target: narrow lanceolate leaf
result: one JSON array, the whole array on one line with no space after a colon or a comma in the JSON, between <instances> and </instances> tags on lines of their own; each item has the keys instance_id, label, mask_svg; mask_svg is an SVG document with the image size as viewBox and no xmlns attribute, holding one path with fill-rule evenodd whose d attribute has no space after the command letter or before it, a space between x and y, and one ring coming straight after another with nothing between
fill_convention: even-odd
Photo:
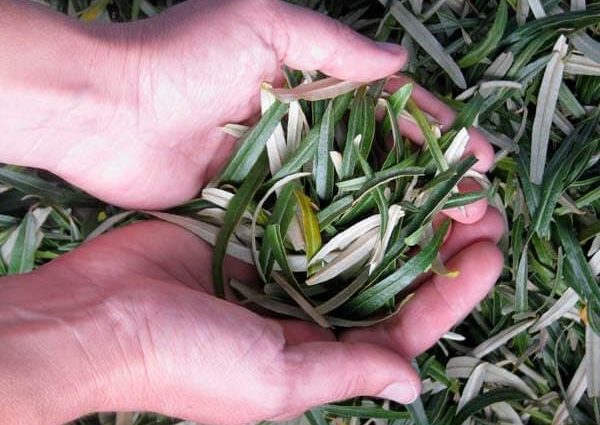
<instances>
[{"instance_id":1,"label":"narrow lanceolate leaf","mask_svg":"<svg viewBox=\"0 0 600 425\"><path fill-rule=\"evenodd\" d=\"M19 274L28 272L33 270L36 252L43 238L43 234L39 231L49 215L52 208L37 208L27 213L19 225L12 233L8 240L3 244L1 253L3 262L8 265L7 270L8 274Z\"/></svg>"},{"instance_id":2,"label":"narrow lanceolate leaf","mask_svg":"<svg viewBox=\"0 0 600 425\"><path fill-rule=\"evenodd\" d=\"M281 88L271 89L274 96L282 102L288 103L302 99L304 100L315 101L333 98L353 91L364 83L341 80L331 77L327 77L307 84L301 84L291 89Z\"/></svg>"},{"instance_id":3,"label":"narrow lanceolate leaf","mask_svg":"<svg viewBox=\"0 0 600 425\"><path fill-rule=\"evenodd\" d=\"M471 355L475 357L481 358L500 347L519 334L531 327L535 320L528 320L505 329L501 332L485 341L471 351Z\"/></svg>"},{"instance_id":4,"label":"narrow lanceolate leaf","mask_svg":"<svg viewBox=\"0 0 600 425\"><path fill-rule=\"evenodd\" d=\"M396 179L404 177L408 177L421 176L425 174L425 167L415 167L407 166L404 162L374 173L371 178L365 176L357 177L337 183L336 185L342 192L352 192L356 191L355 196L360 196L378 186Z\"/></svg>"},{"instance_id":5,"label":"narrow lanceolate leaf","mask_svg":"<svg viewBox=\"0 0 600 425\"><path fill-rule=\"evenodd\" d=\"M436 256L442 243L444 237L449 227L449 222L445 221L437 230L431 242L427 245L417 254L409 260L397 270L382 280L362 292L348 302L342 307L345 315L349 317L363 317L372 314L387 303L392 298L410 285L419 275L427 270Z\"/></svg>"},{"instance_id":6,"label":"narrow lanceolate leaf","mask_svg":"<svg viewBox=\"0 0 600 425\"><path fill-rule=\"evenodd\" d=\"M356 154L352 146L352 142L356 137L360 135L361 139L367 146L366 150L369 150L375 133L375 119L374 102L367 94L366 88L361 88L358 92L352 103L345 143L341 173L343 179L353 177L355 171L357 159Z\"/></svg>"},{"instance_id":7,"label":"narrow lanceolate leaf","mask_svg":"<svg viewBox=\"0 0 600 425\"><path fill-rule=\"evenodd\" d=\"M513 252L513 256L519 255L519 258L518 264L515 277L515 313L525 313L528 309L528 290L527 285L528 281L527 277L528 267L528 245L525 244L520 254Z\"/></svg>"},{"instance_id":8,"label":"narrow lanceolate leaf","mask_svg":"<svg viewBox=\"0 0 600 425\"><path fill-rule=\"evenodd\" d=\"M332 279L357 266L364 264L372 252L377 241L377 228L361 235L351 244L344 250L338 254L328 263L306 280L306 285L314 285L322 283Z\"/></svg>"},{"instance_id":9,"label":"narrow lanceolate leaf","mask_svg":"<svg viewBox=\"0 0 600 425\"><path fill-rule=\"evenodd\" d=\"M4 166L0 166L0 184L2 184L15 189L23 194L29 195L33 195L42 199L65 205L74 206L88 206L97 205L98 202L87 195L48 181L37 176L28 171L21 171Z\"/></svg>"},{"instance_id":10,"label":"narrow lanceolate leaf","mask_svg":"<svg viewBox=\"0 0 600 425\"><path fill-rule=\"evenodd\" d=\"M332 327L328 320L315 310L314 306L293 286L280 275L276 272L273 272L273 277L276 283L282 287L287 293L302 309L308 316L323 328L327 328Z\"/></svg>"},{"instance_id":11,"label":"narrow lanceolate leaf","mask_svg":"<svg viewBox=\"0 0 600 425\"><path fill-rule=\"evenodd\" d=\"M288 152L294 152L298 147L302 138L304 128L307 122L306 118L298 101L292 101L289 106L288 117L286 140L288 148Z\"/></svg>"},{"instance_id":12,"label":"narrow lanceolate leaf","mask_svg":"<svg viewBox=\"0 0 600 425\"><path fill-rule=\"evenodd\" d=\"M279 224L269 224L265 229L264 237L268 242L272 250L275 261L279 264L283 275L287 281L287 282L297 286L298 284L294 275L289 265L287 256L285 250L284 243L282 238Z\"/></svg>"},{"instance_id":13,"label":"narrow lanceolate leaf","mask_svg":"<svg viewBox=\"0 0 600 425\"><path fill-rule=\"evenodd\" d=\"M249 128L248 126L239 124L230 124L226 124L226 125L220 128L225 133L237 139L241 138L248 132Z\"/></svg>"},{"instance_id":14,"label":"narrow lanceolate leaf","mask_svg":"<svg viewBox=\"0 0 600 425\"><path fill-rule=\"evenodd\" d=\"M412 99L407 102L407 109L417 122L423 134L425 141L439 172L444 171L448 169L448 164L442 152L437 139L432 130L431 125L424 114Z\"/></svg>"},{"instance_id":15,"label":"narrow lanceolate leaf","mask_svg":"<svg viewBox=\"0 0 600 425\"><path fill-rule=\"evenodd\" d=\"M221 175L221 181L240 183L248 177L252 169L264 150L266 144L288 109L288 105L280 102L274 102L272 106L265 112L257 124L247 133L236 151L224 170Z\"/></svg>"},{"instance_id":16,"label":"narrow lanceolate leaf","mask_svg":"<svg viewBox=\"0 0 600 425\"><path fill-rule=\"evenodd\" d=\"M405 420L410 418L409 413L388 410L378 407L376 408L372 407L350 406L325 405L320 408L329 414L352 418L352 417L370 419L375 418L388 419L392 420L396 419L401 420Z\"/></svg>"},{"instance_id":17,"label":"narrow lanceolate leaf","mask_svg":"<svg viewBox=\"0 0 600 425\"><path fill-rule=\"evenodd\" d=\"M89 241L104 233L113 227L120 222L130 217L134 212L132 211L126 211L119 213L112 216L103 221L99 226L90 233L89 233L85 239L85 241Z\"/></svg>"},{"instance_id":18,"label":"narrow lanceolate leaf","mask_svg":"<svg viewBox=\"0 0 600 425\"><path fill-rule=\"evenodd\" d=\"M405 211L398 205L391 205L389 212L389 220L385 232L378 242L370 263L369 268L370 274L382 262L393 232L400 220L405 215Z\"/></svg>"},{"instance_id":19,"label":"narrow lanceolate leaf","mask_svg":"<svg viewBox=\"0 0 600 425\"><path fill-rule=\"evenodd\" d=\"M561 35L558 39L554 46L552 57L547 66L543 77L538 96L535 116L532 129L531 141L530 178L533 183L541 184L544 173L553 114L555 110L563 74L564 65L563 60L567 52L567 45L565 36Z\"/></svg>"},{"instance_id":20,"label":"narrow lanceolate leaf","mask_svg":"<svg viewBox=\"0 0 600 425\"><path fill-rule=\"evenodd\" d=\"M280 169L288 154L286 141L281 123L279 123L276 127L266 143L267 153L269 160L269 167L272 175L274 174ZM273 95L269 91L270 86L264 83L260 93L261 101L261 111L264 115L276 101Z\"/></svg>"},{"instance_id":21,"label":"narrow lanceolate leaf","mask_svg":"<svg viewBox=\"0 0 600 425\"><path fill-rule=\"evenodd\" d=\"M569 412L572 408L572 407L577 405L585 392L587 385L587 366L588 364L586 356L584 356L573 376L567 388L565 401L563 401L555 412L552 422L552 425L564 425L569 416Z\"/></svg>"},{"instance_id":22,"label":"narrow lanceolate leaf","mask_svg":"<svg viewBox=\"0 0 600 425\"><path fill-rule=\"evenodd\" d=\"M572 34L570 38L574 47L580 51L589 59L599 64L600 64L600 43L585 33L580 33L576 34Z\"/></svg>"},{"instance_id":23,"label":"narrow lanceolate leaf","mask_svg":"<svg viewBox=\"0 0 600 425\"><path fill-rule=\"evenodd\" d=\"M398 132L397 120L406 107L406 105L412 93L413 85L409 83L404 85L401 87L387 99L389 107L388 108L388 115L384 121L383 132L384 134L388 134L391 129L393 133L395 142L399 135L394 134Z\"/></svg>"},{"instance_id":24,"label":"narrow lanceolate leaf","mask_svg":"<svg viewBox=\"0 0 600 425\"><path fill-rule=\"evenodd\" d=\"M373 215L356 223L347 229L339 233L325 244L309 261L309 265L315 264L320 261L324 260L328 255L336 251L343 250L360 237L375 228L379 227L380 223L380 215Z\"/></svg>"},{"instance_id":25,"label":"narrow lanceolate leaf","mask_svg":"<svg viewBox=\"0 0 600 425\"><path fill-rule=\"evenodd\" d=\"M393 264L406 247L406 238L418 232L420 228L438 212L443 208L446 200L452 193L454 187L471 167L478 161L473 156L469 156L456 165L452 166L447 178L430 190L427 199L419 208L419 210L408 219L402 231L405 237L395 241L389 248L380 266L375 269L372 274L373 278L378 278L385 270Z\"/></svg>"},{"instance_id":26,"label":"narrow lanceolate leaf","mask_svg":"<svg viewBox=\"0 0 600 425\"><path fill-rule=\"evenodd\" d=\"M554 154L549 164L542 183L541 194L542 198L536 203L532 203L535 214L533 222L533 230L542 236L547 238L550 233L550 225L557 202L568 184L573 180L584 170L580 168L587 163L598 142L594 140L594 130L600 117L596 114L581 123L561 144ZM523 179L522 183L526 193L533 188L527 179Z\"/></svg>"},{"instance_id":27,"label":"narrow lanceolate leaf","mask_svg":"<svg viewBox=\"0 0 600 425\"><path fill-rule=\"evenodd\" d=\"M333 197L334 173L333 164L329 154L333 147L334 128L333 123L333 103L330 102L324 114L320 125L319 138L317 148L313 162L313 175L315 182L316 191L321 201L327 202Z\"/></svg>"},{"instance_id":28,"label":"narrow lanceolate leaf","mask_svg":"<svg viewBox=\"0 0 600 425\"><path fill-rule=\"evenodd\" d=\"M256 192L261 185L268 172L266 156L264 154L259 156L239 188L237 192L230 202L226 211L223 226L220 231L215 244L212 265L212 271L215 294L220 297L225 297L224 286L223 264L228 244L233 233Z\"/></svg>"},{"instance_id":29,"label":"narrow lanceolate leaf","mask_svg":"<svg viewBox=\"0 0 600 425\"><path fill-rule=\"evenodd\" d=\"M562 220L558 220L555 224L557 230L556 235L558 242L563 246L565 257L565 264L564 269L566 282L583 298L590 304L595 303L600 303L600 287L596 281L587 261L580 245L567 223ZM600 334L600 329L595 326L596 321L589 321L595 331Z\"/></svg>"},{"instance_id":30,"label":"narrow lanceolate leaf","mask_svg":"<svg viewBox=\"0 0 600 425\"><path fill-rule=\"evenodd\" d=\"M217 226L192 218L163 212L153 211L144 211L144 213L156 218L179 226L189 231L208 243L214 245L220 230ZM227 255L234 257L248 264L254 264L251 251L250 249L234 239L230 239L226 250ZM305 260L303 264L294 264L299 271L305 269ZM293 262L298 263L298 261Z\"/></svg>"},{"instance_id":31,"label":"narrow lanceolate leaf","mask_svg":"<svg viewBox=\"0 0 600 425\"><path fill-rule=\"evenodd\" d=\"M571 310L576 306L580 298L576 291L569 287L563 294L539 319L530 330L530 332L536 332L545 327L549 326L557 320L562 318Z\"/></svg>"},{"instance_id":32,"label":"narrow lanceolate leaf","mask_svg":"<svg viewBox=\"0 0 600 425\"><path fill-rule=\"evenodd\" d=\"M587 391L589 397L600 398L600 334L594 331L590 325L586 325L586 349L587 367L586 365L588 382Z\"/></svg>"},{"instance_id":33,"label":"narrow lanceolate leaf","mask_svg":"<svg viewBox=\"0 0 600 425\"><path fill-rule=\"evenodd\" d=\"M471 192L459 193L452 194L444 204L443 209L456 208L465 206L485 198L489 195L487 191L475 191Z\"/></svg>"},{"instance_id":34,"label":"narrow lanceolate leaf","mask_svg":"<svg viewBox=\"0 0 600 425\"><path fill-rule=\"evenodd\" d=\"M504 52L497 56L484 72L483 76L490 78L503 78L506 74L512 65L514 61L514 55L510 52Z\"/></svg>"},{"instance_id":35,"label":"narrow lanceolate leaf","mask_svg":"<svg viewBox=\"0 0 600 425\"><path fill-rule=\"evenodd\" d=\"M251 243L254 262L257 268L258 274L266 283L273 265L271 256L272 248L265 237L263 241L260 253L257 252L256 245L256 227L258 218L264 204L271 195L287 185L294 180L310 175L310 173L295 173L280 180L265 193L258 203L252 216L251 227ZM285 233L293 218L295 210L292 206L291 198L296 185L289 185L286 190L281 191L275 207L269 219L268 225L277 225L279 231Z\"/></svg>"},{"instance_id":36,"label":"narrow lanceolate leaf","mask_svg":"<svg viewBox=\"0 0 600 425\"><path fill-rule=\"evenodd\" d=\"M282 189L273 208L271 216L269 218L268 224L278 224L283 232L285 232L295 217L296 207L296 201L293 192L297 190L297 186L293 184L289 184ZM259 262L256 266L259 273L263 273L266 282L270 275L273 267L274 259L272 255L272 250L266 239L263 239L259 253Z\"/></svg>"},{"instance_id":37,"label":"narrow lanceolate leaf","mask_svg":"<svg viewBox=\"0 0 600 425\"><path fill-rule=\"evenodd\" d=\"M593 60L582 55L573 54L565 60L564 72L573 75L579 75L600 76L600 63ZM599 42L597 48L600 48L600 44Z\"/></svg>"},{"instance_id":38,"label":"narrow lanceolate leaf","mask_svg":"<svg viewBox=\"0 0 600 425\"><path fill-rule=\"evenodd\" d=\"M531 10L535 18L538 19L543 18L547 16L543 6L541 0L528 0L528 2L531 8Z\"/></svg>"},{"instance_id":39,"label":"narrow lanceolate leaf","mask_svg":"<svg viewBox=\"0 0 600 425\"><path fill-rule=\"evenodd\" d=\"M444 153L444 158L448 164L453 164L457 163L461 159L465 152L469 139L469 135L467 129L463 127L456 135Z\"/></svg>"},{"instance_id":40,"label":"narrow lanceolate leaf","mask_svg":"<svg viewBox=\"0 0 600 425\"><path fill-rule=\"evenodd\" d=\"M459 67L456 63L432 34L411 12L402 5L400 1L396 0L391 5L389 10L392 15L421 47L430 55L435 62L437 62L459 88L466 88L466 82L463 74ZM385 5L389 2L385 0L378 0Z\"/></svg>"},{"instance_id":41,"label":"narrow lanceolate leaf","mask_svg":"<svg viewBox=\"0 0 600 425\"><path fill-rule=\"evenodd\" d=\"M350 194L339 198L334 201L326 207L320 210L317 214L317 216L320 228L324 228L328 226L340 217L353 203L353 198Z\"/></svg>"},{"instance_id":42,"label":"narrow lanceolate leaf","mask_svg":"<svg viewBox=\"0 0 600 425\"><path fill-rule=\"evenodd\" d=\"M380 187L375 187L374 189L373 198L377 205L381 217L380 234L382 237L387 227L388 217L388 211L389 207L387 199L382 188ZM371 179L373 176L372 170L366 159L364 154L361 150L361 135L359 135L352 141L352 147L354 148L356 156L363 172L367 178Z\"/></svg>"},{"instance_id":43,"label":"narrow lanceolate leaf","mask_svg":"<svg viewBox=\"0 0 600 425\"><path fill-rule=\"evenodd\" d=\"M457 414L452 423L452 425L461 425L471 416L486 407L495 403L502 402L527 399L528 397L524 394L514 389L502 388L497 388L489 391L476 397L467 403L465 405Z\"/></svg>"},{"instance_id":44,"label":"narrow lanceolate leaf","mask_svg":"<svg viewBox=\"0 0 600 425\"><path fill-rule=\"evenodd\" d=\"M300 209L301 222L301 226L304 233L307 260L310 261L314 255L318 252L322 244L319 223L316 215L313 209L311 199L302 192L297 190L294 194Z\"/></svg>"},{"instance_id":45,"label":"narrow lanceolate leaf","mask_svg":"<svg viewBox=\"0 0 600 425\"><path fill-rule=\"evenodd\" d=\"M287 175L298 171L305 164L314 157L314 153L317 147L320 127L320 122L314 126L300 143L297 149L291 155L286 162L276 174L271 178L271 183ZM333 113L334 125L341 119L349 104L352 99L352 92L337 98L333 100Z\"/></svg>"},{"instance_id":46,"label":"narrow lanceolate leaf","mask_svg":"<svg viewBox=\"0 0 600 425\"><path fill-rule=\"evenodd\" d=\"M485 39L475 46L469 46L469 52L458 61L458 65L462 67L470 67L477 64L486 57L497 47L501 40L508 20L508 9L506 0L501 0L492 26L487 33Z\"/></svg>"}]
</instances>

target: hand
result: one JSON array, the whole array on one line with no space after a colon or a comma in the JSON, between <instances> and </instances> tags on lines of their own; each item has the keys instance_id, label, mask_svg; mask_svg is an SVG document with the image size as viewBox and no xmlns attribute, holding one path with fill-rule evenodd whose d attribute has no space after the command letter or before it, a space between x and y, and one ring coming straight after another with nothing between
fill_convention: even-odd
<instances>
[{"instance_id":1,"label":"hand","mask_svg":"<svg viewBox=\"0 0 600 425\"><path fill-rule=\"evenodd\" d=\"M267 419L285 419L299 414L314 405L361 395L387 397L403 404L413 401L420 388L419 379L407 360L425 350L478 302L496 280L503 260L493 244L502 232L500 215L490 208L479 227L456 225L446 244L444 256L451 256L469 244L448 263L462 272L459 278L448 282L436 277L425 283L393 323L368 330L348 331L338 343L330 332L304 322L263 318L233 303L212 297L210 276L211 248L184 229L161 222L145 222L131 225L100 237L27 275L4 278L0 285L0 395L5 403L1 415L4 423L59 424L91 411L147 410L207 423L232 425ZM249 266L228 259L229 277L247 280L253 273Z\"/></svg>"},{"instance_id":2,"label":"hand","mask_svg":"<svg viewBox=\"0 0 600 425\"><path fill-rule=\"evenodd\" d=\"M10 41L0 51L14 60L0 78L8 76L5 86L14 88L8 93L0 93L0 104L12 104L10 115L0 127L0 147L6 145L0 161L48 169L103 200L129 208L158 209L176 205L194 196L230 155L235 140L220 129L224 124L254 119L259 111L259 88L262 81L282 84L281 65L285 64L297 69L320 70L330 75L348 80L371 81L397 72L406 62L406 52L399 46L372 42L339 23L315 12L274 0L234 0L224 1L192 0L171 8L154 18L130 24L86 25L39 7L8 0L5 23L0 16L0 27Z\"/></svg>"}]
</instances>

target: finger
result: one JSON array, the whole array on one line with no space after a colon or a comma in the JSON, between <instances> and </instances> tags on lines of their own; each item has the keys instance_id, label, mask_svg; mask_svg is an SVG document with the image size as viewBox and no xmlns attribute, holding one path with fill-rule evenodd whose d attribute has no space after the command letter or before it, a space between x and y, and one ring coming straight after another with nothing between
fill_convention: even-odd
<instances>
[{"instance_id":1,"label":"finger","mask_svg":"<svg viewBox=\"0 0 600 425\"><path fill-rule=\"evenodd\" d=\"M461 273L456 279L435 275L417 289L412 299L407 303L396 317L372 328L352 330L343 335L342 340L350 342L367 342L386 346L397 351L407 358L411 358L421 353L433 345L445 333L461 320L485 297L500 275L503 264L502 252L491 242L477 242L454 256L446 265L451 270L457 270Z\"/></svg>"},{"instance_id":2,"label":"finger","mask_svg":"<svg viewBox=\"0 0 600 425\"><path fill-rule=\"evenodd\" d=\"M401 46L387 43L377 43L357 33L343 24L316 12L282 2L277 2L273 16L274 22L264 28L269 31L270 42L275 49L280 61L293 68L305 70L319 70L333 77L353 81L369 81L385 77L398 71L404 66L407 60L407 53Z\"/></svg>"},{"instance_id":3,"label":"finger","mask_svg":"<svg viewBox=\"0 0 600 425\"><path fill-rule=\"evenodd\" d=\"M442 211L443 214L457 222L467 224L472 224L477 222L485 215L488 205L487 200L484 198L464 206L446 209ZM481 187L476 181L470 178L466 178L458 184L458 189L460 193L466 193L480 191Z\"/></svg>"},{"instance_id":4,"label":"finger","mask_svg":"<svg viewBox=\"0 0 600 425\"><path fill-rule=\"evenodd\" d=\"M385 89L390 92L394 92L407 83L413 83L412 97L416 104L426 113L433 117L438 123L442 125L442 129L446 130L452 125L456 117L456 112L428 91L405 76L399 75L389 79ZM469 139L463 156L474 155L478 161L473 167L476 171L482 172L486 172L490 169L494 162L494 151L491 145L481 133L475 128L468 129ZM424 139L422 133L417 124L404 118L399 118L399 127L401 134L417 144L424 144Z\"/></svg>"},{"instance_id":5,"label":"finger","mask_svg":"<svg viewBox=\"0 0 600 425\"><path fill-rule=\"evenodd\" d=\"M440 251L441 259L445 261L455 255L460 251L468 246L481 241L488 241L494 243L499 241L506 230L506 223L501 213L496 209L492 207L488 207L484 216L475 224L465 224L457 222L453 223L452 229L448 237L445 241Z\"/></svg>"},{"instance_id":6,"label":"finger","mask_svg":"<svg viewBox=\"0 0 600 425\"><path fill-rule=\"evenodd\" d=\"M289 399L297 401L302 410L325 403L360 396L373 396L391 399L399 403L411 403L420 392L420 380L418 375L406 360L389 349L375 345L360 343L352 344L336 342L316 342L287 347L284 351L285 372L289 378L290 388Z\"/></svg>"}]
</instances>

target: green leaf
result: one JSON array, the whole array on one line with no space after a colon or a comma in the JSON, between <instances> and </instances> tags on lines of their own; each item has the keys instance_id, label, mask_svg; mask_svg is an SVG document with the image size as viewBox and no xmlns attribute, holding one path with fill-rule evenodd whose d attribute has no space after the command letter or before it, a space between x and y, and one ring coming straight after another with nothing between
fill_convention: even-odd
<instances>
[{"instance_id":1,"label":"green leaf","mask_svg":"<svg viewBox=\"0 0 600 425\"><path fill-rule=\"evenodd\" d=\"M334 172L333 165L330 158L329 152L333 150L333 141L334 131L332 106L334 102L330 102L325 111L321 120L317 148L313 162L313 173L317 194L321 201L329 202L333 195Z\"/></svg>"},{"instance_id":2,"label":"green leaf","mask_svg":"<svg viewBox=\"0 0 600 425\"><path fill-rule=\"evenodd\" d=\"M33 174L29 171L20 171L11 167L4 166L0 166L0 183L15 189L23 194L30 195L34 195L39 198L57 203L62 205L91 206L96 206L100 202L85 194L74 190L63 187L56 183L52 183Z\"/></svg>"},{"instance_id":3,"label":"green leaf","mask_svg":"<svg viewBox=\"0 0 600 425\"><path fill-rule=\"evenodd\" d=\"M320 122L311 129L307 135L301 142L299 147L275 174L272 178L269 184L299 170L307 162L314 157L319 137L320 126ZM353 97L352 92L338 97L333 100L333 115L334 125L341 119Z\"/></svg>"},{"instance_id":4,"label":"green leaf","mask_svg":"<svg viewBox=\"0 0 600 425\"><path fill-rule=\"evenodd\" d=\"M298 185L292 182L288 183L290 184L285 185L278 196L268 221L268 225L278 224L282 234L286 234L288 228L295 214L296 208L296 202L294 196L294 191L298 189ZM259 253L259 262L264 274L267 278L271 275L274 259L272 255L272 249L266 238L263 238Z\"/></svg>"},{"instance_id":5,"label":"green leaf","mask_svg":"<svg viewBox=\"0 0 600 425\"><path fill-rule=\"evenodd\" d=\"M463 74L459 67L449 54L447 53L439 42L423 24L420 20L416 17L397 0L390 3L390 12L394 17L420 46L432 57L448 75L459 88L465 89L467 85ZM379 0L382 4L386 5L388 0Z\"/></svg>"},{"instance_id":6,"label":"green leaf","mask_svg":"<svg viewBox=\"0 0 600 425\"><path fill-rule=\"evenodd\" d=\"M273 254L274 259L280 267L285 278L290 282L297 286L298 283L289 265L281 233L279 224L271 224L266 226L265 230L264 237Z\"/></svg>"},{"instance_id":7,"label":"green leaf","mask_svg":"<svg viewBox=\"0 0 600 425\"><path fill-rule=\"evenodd\" d=\"M585 121L579 126L563 141L558 149L553 156L544 175L542 183L541 193L542 197L535 212L533 219L533 230L543 237L548 237L551 219L552 219L557 202L564 190L577 175L569 176L578 165L582 162L587 162L584 158L589 156L595 148L596 144L588 139L594 134L594 129L597 124L599 115L597 113L594 118ZM531 184L528 180L525 185Z\"/></svg>"},{"instance_id":8,"label":"green leaf","mask_svg":"<svg viewBox=\"0 0 600 425\"><path fill-rule=\"evenodd\" d=\"M324 412L333 415L352 418L353 417L369 419L373 418L390 419L406 419L410 418L409 413L389 410L377 407L346 406L338 405L325 405L320 407Z\"/></svg>"},{"instance_id":9,"label":"green leaf","mask_svg":"<svg viewBox=\"0 0 600 425\"><path fill-rule=\"evenodd\" d=\"M447 197L451 195L453 189L470 167L476 163L476 157L470 156L449 168L452 172L445 181L441 182L431 190L426 200L416 213L410 217L402 231L403 237L408 237L416 232L436 214L443 206ZM381 264L372 272L371 276L376 279L390 267L397 258L406 248L405 238L400 238L390 246Z\"/></svg>"},{"instance_id":10,"label":"green leaf","mask_svg":"<svg viewBox=\"0 0 600 425\"><path fill-rule=\"evenodd\" d=\"M386 135L391 131L396 134L398 130L394 131L394 127L397 127L397 120L406 107L406 105L412 93L413 88L413 84L409 83L402 86L387 99L389 103L389 111L393 113L387 115L383 125L383 134Z\"/></svg>"},{"instance_id":11,"label":"green leaf","mask_svg":"<svg viewBox=\"0 0 600 425\"><path fill-rule=\"evenodd\" d=\"M352 317L364 317L373 313L386 304L389 300L409 286L417 277L428 269L436 257L445 235L449 227L449 221L445 221L438 229L434 235L432 241L422 248L421 251L409 260L397 270L382 280L362 292L345 304L342 308L345 316Z\"/></svg>"},{"instance_id":12,"label":"green leaf","mask_svg":"<svg viewBox=\"0 0 600 425\"><path fill-rule=\"evenodd\" d=\"M566 283L570 286L583 298L589 301L600 303L600 287L591 271L581 247L571 229L570 223L562 219L555 221L557 241L562 245L566 261L564 267L565 277Z\"/></svg>"},{"instance_id":13,"label":"green leaf","mask_svg":"<svg viewBox=\"0 0 600 425\"><path fill-rule=\"evenodd\" d=\"M521 41L525 44L537 38L541 35L556 34L558 30L566 30L565 32L573 32L591 25L597 24L600 19L600 4L591 4L583 11L567 12L548 16L543 18L532 20L521 26L504 38L503 44L509 44Z\"/></svg>"},{"instance_id":14,"label":"green leaf","mask_svg":"<svg viewBox=\"0 0 600 425\"><path fill-rule=\"evenodd\" d=\"M389 205L381 187L374 186L374 190L373 197L377 205L381 218L380 233L380 237L383 238L388 224L389 209ZM369 179L373 179L373 173L371 168L363 154L358 142L361 138L359 137L353 141L352 145L355 150L355 154L362 169L365 176Z\"/></svg>"},{"instance_id":15,"label":"green leaf","mask_svg":"<svg viewBox=\"0 0 600 425\"><path fill-rule=\"evenodd\" d=\"M309 411L305 412L305 414L304 414L310 425L329 425L327 421L325 419L321 408L320 407L318 408L314 408Z\"/></svg>"},{"instance_id":16,"label":"green leaf","mask_svg":"<svg viewBox=\"0 0 600 425\"><path fill-rule=\"evenodd\" d=\"M358 91L358 95L353 99L343 155L341 174L342 178L348 178L353 176L355 172L357 158L352 143L356 136L361 135L362 144L361 151L364 155L368 155L375 133L375 107L373 99L367 95L366 87Z\"/></svg>"},{"instance_id":17,"label":"green leaf","mask_svg":"<svg viewBox=\"0 0 600 425\"><path fill-rule=\"evenodd\" d=\"M448 199L444 205L443 209L462 207L483 199L485 199L489 194L485 191L472 191L474 192L469 192L452 194Z\"/></svg>"},{"instance_id":18,"label":"green leaf","mask_svg":"<svg viewBox=\"0 0 600 425\"><path fill-rule=\"evenodd\" d=\"M336 220L351 206L353 202L353 197L350 195L339 198L318 212L317 216L320 228L324 228L330 225Z\"/></svg>"},{"instance_id":19,"label":"green leaf","mask_svg":"<svg viewBox=\"0 0 600 425\"><path fill-rule=\"evenodd\" d=\"M461 410L458 411L451 425L461 425L466 420L489 405L500 402L518 401L528 399L528 396L516 390L507 388L498 388L496 389L492 389L484 393L477 396L466 403Z\"/></svg>"},{"instance_id":20,"label":"green leaf","mask_svg":"<svg viewBox=\"0 0 600 425\"><path fill-rule=\"evenodd\" d=\"M394 165L381 171L373 173L371 177L364 176L351 179L340 182L337 183L337 187L343 191L356 191L355 195L356 197L361 196L379 185L392 181L399 178L406 177L423 176L425 173L425 167L414 167L406 166L406 161L399 164Z\"/></svg>"},{"instance_id":21,"label":"green leaf","mask_svg":"<svg viewBox=\"0 0 600 425\"><path fill-rule=\"evenodd\" d=\"M250 129L244 138L236 151L221 174L221 181L239 183L248 178L252 171L252 168L263 152L267 142L288 109L289 105L276 100L271 107L265 112L257 124Z\"/></svg>"},{"instance_id":22,"label":"green leaf","mask_svg":"<svg viewBox=\"0 0 600 425\"><path fill-rule=\"evenodd\" d=\"M7 261L7 274L19 274L31 271L34 267L36 252L41 242L42 235L38 232L51 211L50 207L31 211L27 213L19 225L14 231L12 245L9 255L3 255ZM8 246L4 244L4 249Z\"/></svg>"},{"instance_id":23,"label":"green leaf","mask_svg":"<svg viewBox=\"0 0 600 425\"><path fill-rule=\"evenodd\" d=\"M458 61L458 65L464 68L474 66L484 59L497 47L501 40L505 30L508 19L507 0L501 0L492 26L487 32L486 38L476 45L474 46L469 46L469 52Z\"/></svg>"},{"instance_id":24,"label":"green leaf","mask_svg":"<svg viewBox=\"0 0 600 425\"><path fill-rule=\"evenodd\" d=\"M226 211L223 224L215 242L212 265L212 274L215 291L215 295L222 298L225 296L224 285L223 265L228 243L234 231L255 194L267 175L268 171L267 165L269 161L263 152L257 159L247 176L243 181L234 197L230 201Z\"/></svg>"},{"instance_id":25,"label":"green leaf","mask_svg":"<svg viewBox=\"0 0 600 425\"><path fill-rule=\"evenodd\" d=\"M407 110L415 119L423 134L428 149L432 156L437 169L442 172L448 169L448 165L442 152L439 143L432 130L431 125L423 113L411 98L407 103Z\"/></svg>"}]
</instances>

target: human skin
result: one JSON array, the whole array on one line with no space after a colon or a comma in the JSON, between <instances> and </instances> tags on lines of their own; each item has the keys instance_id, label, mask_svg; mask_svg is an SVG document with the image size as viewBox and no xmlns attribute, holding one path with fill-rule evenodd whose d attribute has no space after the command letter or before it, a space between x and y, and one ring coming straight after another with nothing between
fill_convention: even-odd
<instances>
[{"instance_id":1,"label":"human skin","mask_svg":"<svg viewBox=\"0 0 600 425\"><path fill-rule=\"evenodd\" d=\"M183 230L165 223L145 222L114 231L26 275L3 278L0 283L0 369L0 420L13 424L57 424L96 410L149 410L206 423L233 424L295 416L310 406L357 395L383 396L405 404L415 399L420 380L408 363L466 315L494 284L502 268L502 257L495 245L505 227L500 215L481 201L463 211L445 211L455 222L442 250L449 266L462 272L454 281L436 276L425 282L397 318L373 328L347 331L336 342L332 334L307 323L265 319L232 302L218 300L210 294L210 248ZM147 21L124 25L86 25L24 1L0 0L4 12L0 16L0 106L0 161L49 170L107 202L130 208L165 208L192 198L229 156L234 141L219 130L224 123L253 121L259 109L258 88L262 81L281 84L280 65L323 72L346 80L371 81L397 72L406 62L405 52L397 46L375 44L323 16L276 1L189 1ZM415 102L446 127L455 118L452 111L420 87L415 88ZM485 172L493 161L493 150L476 130L472 130L468 151L480 159L475 168ZM252 270L233 261L227 270L239 280L253 279ZM421 135L404 122L405 134L419 144ZM400 76L388 82L390 91L407 82ZM473 181L462 182L461 190L477 190Z\"/></svg>"},{"instance_id":2,"label":"human skin","mask_svg":"<svg viewBox=\"0 0 600 425\"><path fill-rule=\"evenodd\" d=\"M421 285L410 303L390 323L367 330L352 330L342 334L340 343L330 331L306 322L266 319L238 305L211 296L211 247L178 226L160 222L144 222L118 229L26 275L3 278L0 287L0 398L4 402L0 414L3 424L60 424L92 411L154 411L203 423L230 425L294 417L314 405L361 395L382 396L404 404L413 400L420 388L419 378L408 361L425 350L474 307L495 282L503 259L494 244L502 235L502 218L496 210L489 209L480 226L455 225L443 252L449 268L461 270L460 278L448 279L436 276ZM251 267L230 259L225 268L230 277L247 281L253 278Z\"/></svg>"}]
</instances>

